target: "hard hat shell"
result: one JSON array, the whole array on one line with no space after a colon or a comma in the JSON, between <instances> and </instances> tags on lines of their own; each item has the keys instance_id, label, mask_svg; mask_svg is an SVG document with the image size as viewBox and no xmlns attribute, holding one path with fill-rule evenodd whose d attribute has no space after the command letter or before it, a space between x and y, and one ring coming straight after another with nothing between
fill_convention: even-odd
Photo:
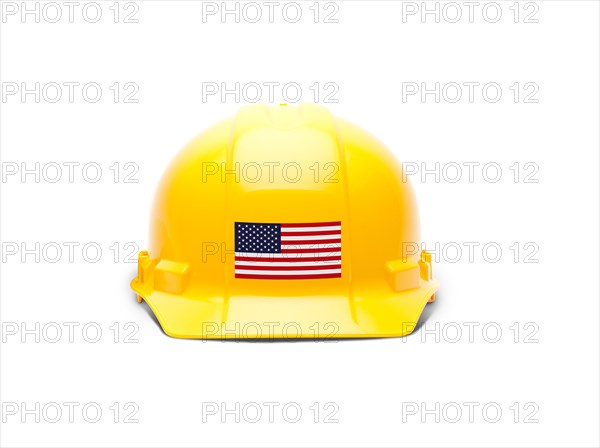
<instances>
[{"instance_id":1,"label":"hard hat shell","mask_svg":"<svg viewBox=\"0 0 600 448\"><path fill-rule=\"evenodd\" d=\"M401 336L412 332L427 301L432 301L439 284L432 278L431 256L420 248L418 215L414 193L397 160L382 143L355 125L331 115L327 108L308 104L297 106L252 105L241 109L236 116L212 126L187 145L170 164L159 185L152 214L149 250L139 253L138 276L130 283L140 302L145 299L168 336L184 338L368 337Z\"/></svg>"}]
</instances>

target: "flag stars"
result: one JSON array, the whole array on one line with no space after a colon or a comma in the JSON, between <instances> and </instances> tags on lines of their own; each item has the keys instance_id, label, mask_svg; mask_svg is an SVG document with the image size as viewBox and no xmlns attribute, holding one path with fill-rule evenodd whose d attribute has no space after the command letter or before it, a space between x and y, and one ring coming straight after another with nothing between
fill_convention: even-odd
<instances>
[{"instance_id":1,"label":"flag stars","mask_svg":"<svg viewBox=\"0 0 600 448\"><path fill-rule=\"evenodd\" d=\"M236 223L235 224L235 246L237 252L262 253L281 253L281 229L279 224Z\"/></svg>"}]
</instances>

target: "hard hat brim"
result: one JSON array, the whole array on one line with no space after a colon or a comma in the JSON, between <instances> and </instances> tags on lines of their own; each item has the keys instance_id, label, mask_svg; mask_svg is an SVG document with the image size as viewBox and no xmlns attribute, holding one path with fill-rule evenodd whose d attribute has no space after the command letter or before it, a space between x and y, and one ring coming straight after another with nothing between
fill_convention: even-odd
<instances>
[{"instance_id":1,"label":"hard hat brim","mask_svg":"<svg viewBox=\"0 0 600 448\"><path fill-rule=\"evenodd\" d=\"M166 334L175 338L216 339L318 339L345 338L392 337L406 336L414 330L425 306L433 297L439 284L434 280L424 281L419 288L382 295L380 291L373 291L372 295L338 296L299 296L293 297L237 296L226 298L201 298L155 291L145 294L136 279L130 284L140 300L146 301Z\"/></svg>"}]
</instances>

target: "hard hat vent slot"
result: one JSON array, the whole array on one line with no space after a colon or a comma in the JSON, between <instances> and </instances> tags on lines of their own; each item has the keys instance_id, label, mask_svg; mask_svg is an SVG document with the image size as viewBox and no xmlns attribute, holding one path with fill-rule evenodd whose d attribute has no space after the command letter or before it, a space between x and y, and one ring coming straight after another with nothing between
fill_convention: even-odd
<instances>
[{"instance_id":1,"label":"hard hat vent slot","mask_svg":"<svg viewBox=\"0 0 600 448\"><path fill-rule=\"evenodd\" d=\"M166 260L160 260L155 268L154 275L154 285L155 289L170 293L178 294L184 291L189 280L189 273L190 271L188 263L182 263Z\"/></svg>"},{"instance_id":2,"label":"hard hat vent slot","mask_svg":"<svg viewBox=\"0 0 600 448\"><path fill-rule=\"evenodd\" d=\"M388 261L386 265L387 277L391 286L394 291L401 291L419 287L419 267L416 263L400 260L394 260L392 261Z\"/></svg>"}]
</instances>

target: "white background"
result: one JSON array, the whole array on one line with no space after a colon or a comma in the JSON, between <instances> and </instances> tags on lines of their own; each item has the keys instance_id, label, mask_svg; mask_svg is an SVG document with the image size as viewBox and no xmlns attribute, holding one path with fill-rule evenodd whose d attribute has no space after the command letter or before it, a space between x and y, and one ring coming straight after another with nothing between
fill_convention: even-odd
<instances>
[{"instance_id":1,"label":"white background","mask_svg":"<svg viewBox=\"0 0 600 448\"><path fill-rule=\"evenodd\" d=\"M1 274L1 402L19 406L16 416L4 411L0 437L3 446L599 446L598 168L599 164L599 5L594 1L520 3L517 24L511 2L499 2L503 17L494 24L482 16L482 2L470 23L467 6L460 3L463 18L456 23L430 16L403 16L403 2L337 2L336 23L314 23L311 2L302 3L302 20L289 24L277 9L273 22L250 23L211 16L202 22L202 2L137 1L136 23L123 23L123 15L135 9L122 3L116 24L110 2L100 2L103 15L97 23L88 23L81 15L82 2L70 24L66 5L58 22L4 14L1 26L1 79L3 87L70 82L101 84L103 96L97 103L86 102L78 88L72 103L65 97L55 103L29 95L2 95L0 144L3 168L63 165L62 179L55 183L19 173L1 180L1 230L3 247L62 245L63 255L55 264L48 261L55 254L4 255ZM407 338L326 342L223 343L173 339L163 334L144 304L139 306L129 286L137 265L124 262L132 242L145 249L153 193L166 164L184 144L209 125L234 113L245 100L215 95L203 102L202 87L202 83L297 82L303 87L303 101L314 101L311 84L335 82L337 103L324 105L376 135L404 162L428 165L456 163L464 168L462 179L453 183L453 170L440 178L411 176L419 201L423 238L429 247L449 250L433 267L441 286L437 302L427 307L424 326ZM503 91L499 102L488 102L477 88L471 103L465 87L458 103L415 95L402 99L403 83L425 83L430 89L437 83L498 83ZM202 402L244 407L247 403L279 402L273 424L266 415L257 423L202 415ZM56 423L20 412L53 403L80 402L72 424L66 414ZM59 342L51 343L48 334L11 335L12 324L51 329L53 321L65 331ZM138 103L114 102L111 84L136 83ZM337 423L326 423L308 408L314 404L335 403ZM85 403L98 403L104 411L98 423L87 423L80 413ZM96 184L83 179L80 167L92 161L102 166L102 177ZM280 413L285 403L297 403L304 411L298 423L288 423ZM539 89L530 103L509 88L516 83L534 83ZM96 264L85 260L80 248L90 242L100 245L103 254ZM504 251L496 263L486 260L480 248L487 243L497 243ZM503 173L497 183L485 179L480 168L487 163L498 163ZM86 342L80 331L89 322L104 331L98 343ZM481 411L490 402L504 411L498 423L487 422ZM138 164L137 183L122 182L127 162ZM137 404L136 423L123 423L127 402ZM536 263L524 263L526 243L537 244ZM137 324L136 343L124 343L127 322ZM538 168L532 184L523 181L525 163ZM464 415L455 423L448 403L459 403ZM464 162L480 162L471 183ZM79 162L72 184L64 162ZM79 243L71 263L64 242ZM78 323L71 344L64 322ZM465 402L479 403L471 423ZM471 263L465 243L479 243ZM117 401L122 409L116 424L110 407ZM433 409L440 408L439 423L434 414L421 416L422 408ZM417 403L417 415L407 415L405 403ZM452 246L462 246L462 256L453 263ZM535 10L536 23L524 23L524 16ZM119 183L109 167L120 163ZM514 179L516 161L521 165L519 182ZM470 341L467 322L477 325ZM497 327L503 330L498 342L492 343ZM516 263L511 246L521 247ZM536 422L524 422L533 409ZM121 328L115 344L113 325ZM518 402L519 415L509 408ZM278 89L275 104L283 101Z\"/></svg>"}]
</instances>

